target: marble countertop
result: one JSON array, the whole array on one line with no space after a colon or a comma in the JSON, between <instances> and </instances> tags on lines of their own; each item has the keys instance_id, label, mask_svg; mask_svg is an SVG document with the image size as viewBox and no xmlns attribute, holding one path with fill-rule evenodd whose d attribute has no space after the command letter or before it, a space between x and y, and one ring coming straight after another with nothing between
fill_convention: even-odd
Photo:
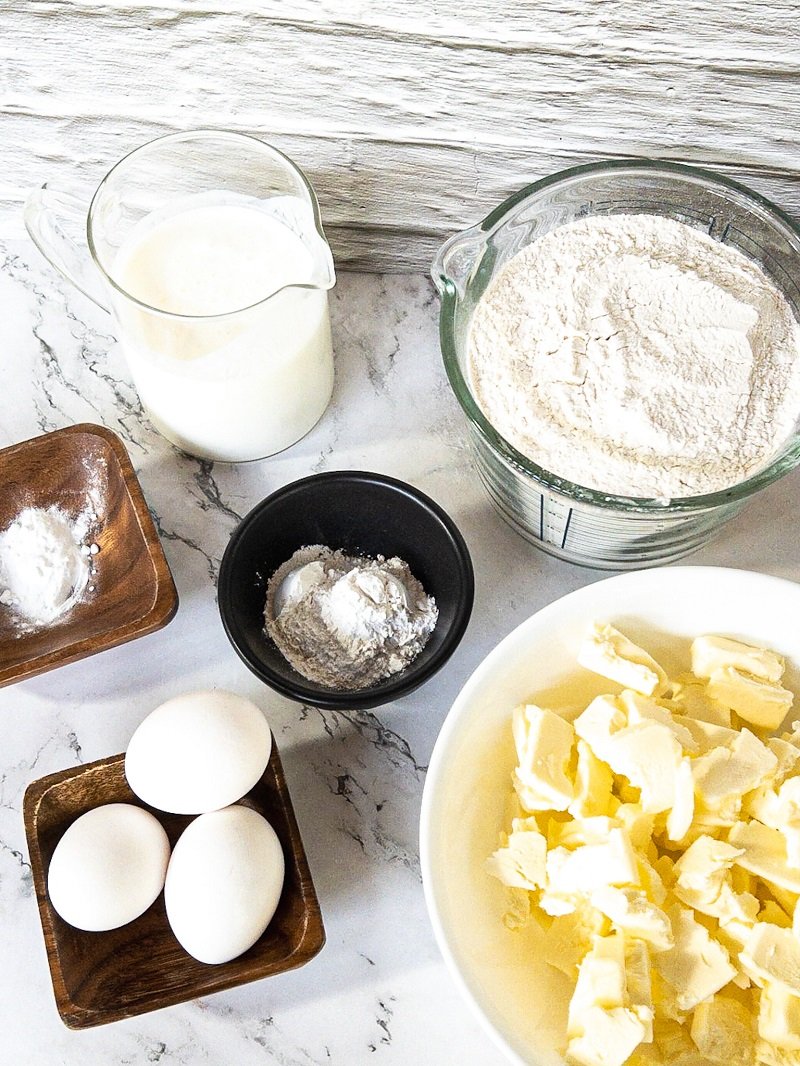
<instances>
[{"instance_id":1,"label":"marble countertop","mask_svg":"<svg viewBox=\"0 0 800 1066\"><path fill-rule=\"evenodd\" d=\"M471 468L464 424L445 377L438 352L436 294L425 277L343 274L331 296L337 372L333 403L319 425L295 447L273 459L234 467L182 456L154 431L143 416L105 314L60 282L27 241L0 242L0 446L85 420L106 425L124 439L156 520L182 602L174 622L157 634L0 691L0 1027L3 1063L26 1064L279 1064L285 1066L431 1063L492 1066L503 1061L461 999L440 958L426 914L419 868L418 817L427 763L446 711L467 677L496 643L528 615L564 593L604 576L549 558L524 542L495 516ZM56 1013L31 879L21 812L24 789L36 777L122 751L137 724L159 702L182 691L211 686L228 687L257 701L267 712L278 742L326 924L327 944L319 956L299 971L85 1033L68 1031ZM474 614L462 644L443 671L413 695L376 711L338 713L287 702L262 686L239 661L221 630L214 586L224 545L240 517L272 490L311 472L343 468L369 469L411 481L443 505L463 530L477 571ZM691 562L757 570L800 580L795 530L800 520L800 476L795 473L763 492Z\"/></svg>"}]
</instances>

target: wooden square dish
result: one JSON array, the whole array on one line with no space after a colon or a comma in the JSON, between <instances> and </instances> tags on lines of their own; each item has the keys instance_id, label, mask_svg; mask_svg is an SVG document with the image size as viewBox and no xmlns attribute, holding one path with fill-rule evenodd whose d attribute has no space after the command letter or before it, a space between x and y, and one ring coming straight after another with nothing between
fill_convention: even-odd
<instances>
[{"instance_id":1,"label":"wooden square dish","mask_svg":"<svg viewBox=\"0 0 800 1066\"><path fill-rule=\"evenodd\" d=\"M177 592L154 525L126 449L117 435L99 425L81 424L42 435L0 451L0 530L5 530L25 507L59 507L66 515L75 517L89 505L95 515L89 535L98 549L92 579L93 591L52 623L34 628L21 627L12 608L0 605L0 686L7 685L158 630L171 620L179 606Z\"/></svg>"},{"instance_id":2,"label":"wooden square dish","mask_svg":"<svg viewBox=\"0 0 800 1066\"><path fill-rule=\"evenodd\" d=\"M167 814L147 807L132 793L125 778L123 754L47 776L29 785L24 797L24 818L34 882L58 1012L67 1027L81 1029L127 1018L287 971L306 963L322 949L325 937L319 906L275 743L263 777L241 802L264 816L274 828L283 848L286 865L285 880L278 907L265 933L248 952L220 966L200 963L184 951L172 933L166 915L163 892L146 912L129 924L107 932L84 932L69 925L52 909L46 889L49 864L56 845L70 824L84 812L112 801L132 803L149 810L162 822L172 847L192 817Z\"/></svg>"}]
</instances>

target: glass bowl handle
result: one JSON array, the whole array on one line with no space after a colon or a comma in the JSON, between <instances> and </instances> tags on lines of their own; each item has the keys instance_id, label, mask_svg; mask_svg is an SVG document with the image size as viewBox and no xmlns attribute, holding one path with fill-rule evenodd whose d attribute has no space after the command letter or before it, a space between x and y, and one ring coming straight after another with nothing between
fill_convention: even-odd
<instances>
[{"instance_id":1,"label":"glass bowl handle","mask_svg":"<svg viewBox=\"0 0 800 1066\"><path fill-rule=\"evenodd\" d=\"M486 234L479 224L450 237L440 248L432 264L431 276L441 296L450 290L455 290L460 298L464 298L466 285L486 245Z\"/></svg>"},{"instance_id":2,"label":"glass bowl handle","mask_svg":"<svg viewBox=\"0 0 800 1066\"><path fill-rule=\"evenodd\" d=\"M59 273L81 292L105 311L110 311L99 272L91 260L87 250L81 248L65 231L61 219L69 219L78 224L85 224L86 210L80 198L45 184L30 194L24 206L24 222L29 235L40 252Z\"/></svg>"}]
</instances>

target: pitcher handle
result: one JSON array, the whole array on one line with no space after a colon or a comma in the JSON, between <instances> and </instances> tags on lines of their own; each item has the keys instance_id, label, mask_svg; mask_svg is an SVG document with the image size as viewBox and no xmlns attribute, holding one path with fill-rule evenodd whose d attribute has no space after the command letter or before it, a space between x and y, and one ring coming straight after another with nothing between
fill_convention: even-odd
<instances>
[{"instance_id":1,"label":"pitcher handle","mask_svg":"<svg viewBox=\"0 0 800 1066\"><path fill-rule=\"evenodd\" d=\"M80 222L85 216L85 207L80 199L64 191L55 189L46 184L29 195L24 208L24 221L27 231L37 248L56 270L81 292L105 311L110 311L98 271L91 259L87 250L83 249L65 232L61 220L67 218Z\"/></svg>"}]
</instances>

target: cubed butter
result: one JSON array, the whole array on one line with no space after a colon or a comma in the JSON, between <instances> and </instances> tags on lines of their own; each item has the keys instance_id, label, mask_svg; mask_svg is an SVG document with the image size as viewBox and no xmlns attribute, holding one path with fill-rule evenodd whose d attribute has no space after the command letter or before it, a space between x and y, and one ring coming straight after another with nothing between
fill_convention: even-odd
<instances>
[{"instance_id":1,"label":"cubed butter","mask_svg":"<svg viewBox=\"0 0 800 1066\"><path fill-rule=\"evenodd\" d=\"M690 1032L693 1041L702 1055L711 1062L732 1066L752 1066L754 1054L754 1028L750 1013L740 1002L726 995L715 995L696 1006L692 1020Z\"/></svg>"},{"instance_id":2,"label":"cubed butter","mask_svg":"<svg viewBox=\"0 0 800 1066\"><path fill-rule=\"evenodd\" d=\"M710 696L729 707L745 721L759 728L769 730L777 729L791 709L793 702L793 696L791 692L780 685L766 682L743 673L731 667L723 667L714 671L708 682L707 688Z\"/></svg>"},{"instance_id":3,"label":"cubed butter","mask_svg":"<svg viewBox=\"0 0 800 1066\"><path fill-rule=\"evenodd\" d=\"M762 1039L780 1048L800 1053L800 999L781 985L767 982L761 992L758 1020L758 1033Z\"/></svg>"},{"instance_id":4,"label":"cubed butter","mask_svg":"<svg viewBox=\"0 0 800 1066\"><path fill-rule=\"evenodd\" d=\"M800 996L800 943L791 929L785 929L770 923L760 922L753 926L744 948L739 957L741 965L751 978L759 982L777 984L793 995Z\"/></svg>"},{"instance_id":5,"label":"cubed butter","mask_svg":"<svg viewBox=\"0 0 800 1066\"><path fill-rule=\"evenodd\" d=\"M737 865L763 879L772 885L785 889L794 894L800 894L800 871L789 868L787 861L786 842L780 831L766 826L757 821L737 822L730 830L727 841L742 852L735 860Z\"/></svg>"},{"instance_id":6,"label":"cubed butter","mask_svg":"<svg viewBox=\"0 0 800 1066\"><path fill-rule=\"evenodd\" d=\"M654 951L668 950L675 943L668 915L659 907L650 901L641 889L606 886L592 893L590 900L592 906L609 918L614 928L630 938L645 941L651 945Z\"/></svg>"},{"instance_id":7,"label":"cubed butter","mask_svg":"<svg viewBox=\"0 0 800 1066\"><path fill-rule=\"evenodd\" d=\"M676 904L668 912L675 941L673 948L654 955L653 964L660 974L675 990L678 1007L682 1010L693 1010L701 1002L717 992L730 982L736 974L736 969L731 965L728 954L721 944L712 939L707 929L696 920L689 909Z\"/></svg>"},{"instance_id":8,"label":"cubed butter","mask_svg":"<svg viewBox=\"0 0 800 1066\"><path fill-rule=\"evenodd\" d=\"M569 1040L567 1048L567 1061L578 1066L622 1066L645 1037L645 1027L634 1011L628 1008L617 1008L607 1011L599 1007L590 1007L584 1016L585 1033Z\"/></svg>"},{"instance_id":9,"label":"cubed butter","mask_svg":"<svg viewBox=\"0 0 800 1066\"><path fill-rule=\"evenodd\" d=\"M547 841L541 833L535 830L522 830L509 834L506 846L495 851L486 861L486 870L508 886L534 891L546 884L546 865Z\"/></svg>"},{"instance_id":10,"label":"cubed butter","mask_svg":"<svg viewBox=\"0 0 800 1066\"><path fill-rule=\"evenodd\" d=\"M660 696L668 689L668 681L665 671L649 654L626 637L612 626L607 624L595 624L589 635L580 646L577 657L578 663L588 669L618 683L625 688L630 688L649 696Z\"/></svg>"},{"instance_id":11,"label":"cubed butter","mask_svg":"<svg viewBox=\"0 0 800 1066\"><path fill-rule=\"evenodd\" d=\"M557 713L531 704L515 708L512 719L512 728L519 764L515 772L515 786L521 803L528 811L551 810L566 810L573 797L573 784L568 772L574 739L573 726Z\"/></svg>"},{"instance_id":12,"label":"cubed butter","mask_svg":"<svg viewBox=\"0 0 800 1066\"><path fill-rule=\"evenodd\" d=\"M573 850L560 847L549 850L546 859L546 883L548 893L564 897L588 896L598 888L608 885L637 885L639 878L636 856L626 833L620 828L614 828L609 833L605 843L581 846Z\"/></svg>"},{"instance_id":13,"label":"cubed butter","mask_svg":"<svg viewBox=\"0 0 800 1066\"><path fill-rule=\"evenodd\" d=\"M785 660L775 652L726 637L710 635L703 635L695 639L691 646L691 656L692 672L699 678L710 678L719 669L729 667L769 682L778 682L782 678L785 667Z\"/></svg>"},{"instance_id":14,"label":"cubed butter","mask_svg":"<svg viewBox=\"0 0 800 1066\"><path fill-rule=\"evenodd\" d=\"M706 810L716 811L733 802L736 808L740 808L742 796L758 787L777 767L777 757L750 730L744 729L736 735L730 746L717 747L693 760L692 769L697 794Z\"/></svg>"},{"instance_id":15,"label":"cubed butter","mask_svg":"<svg viewBox=\"0 0 800 1066\"><path fill-rule=\"evenodd\" d=\"M784 663L777 654L721 636L698 637L692 648L692 671L670 682L657 662L611 626L597 625L581 648L580 663L623 686L621 693L598 696L571 723L554 712L528 703L513 712L513 729L519 764L514 776L515 800L507 814L512 830L485 865L509 890L509 907L503 920L513 930L535 919L543 929L541 957L575 984L569 1011L566 1058L576 1066L800 1066L800 722L779 738L760 739L751 730L731 728L736 715L759 729L774 728L790 708L791 694L780 686Z\"/></svg>"},{"instance_id":16,"label":"cubed butter","mask_svg":"<svg viewBox=\"0 0 800 1066\"><path fill-rule=\"evenodd\" d=\"M568 806L569 813L575 818L584 818L597 815L606 815L610 813L610 802L613 784L613 776L607 764L598 759L587 742L579 738L577 742L577 765L575 777L573 797Z\"/></svg>"}]
</instances>

